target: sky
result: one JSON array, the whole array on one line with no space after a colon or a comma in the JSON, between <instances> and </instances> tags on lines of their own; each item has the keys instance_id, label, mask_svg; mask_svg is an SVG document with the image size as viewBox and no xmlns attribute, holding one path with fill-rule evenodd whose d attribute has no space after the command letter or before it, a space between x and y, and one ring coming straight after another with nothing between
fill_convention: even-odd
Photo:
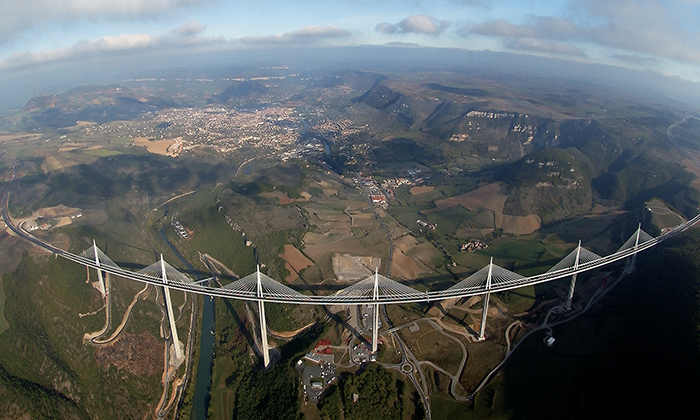
<instances>
[{"instance_id":1,"label":"sky","mask_svg":"<svg viewBox=\"0 0 700 420\"><path fill-rule=\"evenodd\" d=\"M494 0L294 0L0 0L0 75L62 63L74 63L117 55L124 60L146 53L155 55L243 49L283 49L320 46L397 45L500 51L560 58L589 63L599 63L653 71L700 83L700 0Z\"/></svg>"}]
</instances>

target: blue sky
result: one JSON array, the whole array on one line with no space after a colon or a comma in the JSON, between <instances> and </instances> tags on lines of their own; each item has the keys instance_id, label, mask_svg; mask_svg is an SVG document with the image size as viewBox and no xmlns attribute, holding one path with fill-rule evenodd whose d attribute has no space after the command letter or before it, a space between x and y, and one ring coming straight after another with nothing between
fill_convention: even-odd
<instances>
[{"instance_id":1,"label":"blue sky","mask_svg":"<svg viewBox=\"0 0 700 420\"><path fill-rule=\"evenodd\" d=\"M11 72L18 69L37 68L59 62L74 62L118 54L123 57L147 51L160 51L172 53L212 50L293 48L303 46L331 46L400 44L514 52L652 70L694 81L700 81L700 0L574 0L566 1L406 0L337 0L333 1L301 0L294 1L260 0L0 0L0 72Z\"/></svg>"}]
</instances>

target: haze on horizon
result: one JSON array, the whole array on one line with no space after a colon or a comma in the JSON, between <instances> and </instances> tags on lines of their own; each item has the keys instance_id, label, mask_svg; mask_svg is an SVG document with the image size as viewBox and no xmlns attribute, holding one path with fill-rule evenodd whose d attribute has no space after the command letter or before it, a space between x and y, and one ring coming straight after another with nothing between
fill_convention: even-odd
<instances>
[{"instance_id":1,"label":"haze on horizon","mask_svg":"<svg viewBox=\"0 0 700 420\"><path fill-rule=\"evenodd\" d=\"M61 89L73 84L117 82L129 72L202 63L225 64L229 61L257 59L314 59L315 52L324 49L323 57L335 57L333 52L360 46L425 47L471 51L505 52L532 62L532 57L552 58L574 68L582 64L605 65L642 71L648 76L669 76L669 83L682 83L691 91L700 90L700 2L696 0L644 1L563 0L548 2L502 0L490 2L479 0L398 1L341 0L330 3L312 0L291 3L273 0L259 2L210 0L100 0L87 2L83 0L29 0L22 2L1 0L4 13L0 14L0 83L5 93L1 107L20 106L32 95Z\"/></svg>"}]
</instances>

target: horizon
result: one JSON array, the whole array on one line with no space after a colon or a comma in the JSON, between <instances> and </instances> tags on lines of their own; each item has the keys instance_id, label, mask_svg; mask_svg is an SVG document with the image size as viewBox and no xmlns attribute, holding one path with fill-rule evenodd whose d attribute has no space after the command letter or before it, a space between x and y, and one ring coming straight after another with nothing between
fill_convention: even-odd
<instances>
[{"instance_id":1,"label":"horizon","mask_svg":"<svg viewBox=\"0 0 700 420\"><path fill-rule=\"evenodd\" d=\"M481 72L523 76L607 86L638 95L648 95L678 102L700 110L700 83L687 81L680 78L667 76L653 70L637 70L608 64L575 62L555 57L539 57L530 55L486 50L478 51L450 48L364 45L341 47L299 47L286 49L201 52L175 56L143 52L124 62L121 56L86 58L86 63L57 62L38 68L27 68L9 78L0 79L0 84L5 94L0 100L0 113L5 114L19 110L34 96L57 95L79 86L120 84L142 78L168 79L178 77L227 78L243 72L265 71L272 67L287 67L292 71L310 71L314 69L334 70L349 69L380 73L395 70L404 70L409 67L415 71L429 71L437 69L450 71Z\"/></svg>"},{"instance_id":2,"label":"horizon","mask_svg":"<svg viewBox=\"0 0 700 420\"><path fill-rule=\"evenodd\" d=\"M600 0L562 0L552 3L467 0L369 2L362 0L345 0L328 3L311 0L293 4L276 1L256 2L225 2L218 0L123 0L84 3L78 0L68 0L57 5L48 0L31 0L18 3L5 2L5 12L0 19L0 78L7 86L19 80L32 95L48 92L47 86L66 85L66 77L89 83L112 76L111 82L119 81L129 69L142 70L187 65L201 60L210 63L213 56L286 55L301 48L338 49L373 47L403 48L407 51L423 48L454 49L467 53L488 51L516 55L527 60L532 58L562 60L574 66L601 65L653 73L679 82L688 81L700 91L700 31L697 24L700 19L700 4L694 0L604 2ZM12 95L20 89L10 86Z\"/></svg>"}]
</instances>

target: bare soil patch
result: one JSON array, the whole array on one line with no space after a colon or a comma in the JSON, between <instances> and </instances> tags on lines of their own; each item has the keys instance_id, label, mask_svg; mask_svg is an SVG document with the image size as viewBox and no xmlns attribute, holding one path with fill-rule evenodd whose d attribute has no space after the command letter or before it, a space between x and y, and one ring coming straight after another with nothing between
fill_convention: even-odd
<instances>
[{"instance_id":1,"label":"bare soil patch","mask_svg":"<svg viewBox=\"0 0 700 420\"><path fill-rule=\"evenodd\" d=\"M325 255L331 253L364 253L365 248L359 240L355 237L351 237L340 240L333 243L328 243L324 242L320 243L310 243L310 239L315 239L315 236L323 236L315 234L308 233L304 237L304 241L306 241L305 252L309 257L315 261L320 260Z\"/></svg>"},{"instance_id":2,"label":"bare soil patch","mask_svg":"<svg viewBox=\"0 0 700 420\"><path fill-rule=\"evenodd\" d=\"M392 275L400 277L409 280L413 280L423 273L429 272L432 269L422 261L431 261L433 256L428 250L421 246L413 236L407 235L395 240L394 241L394 248L392 268ZM418 258L412 257L409 253L414 254L418 254Z\"/></svg>"},{"instance_id":3,"label":"bare soil patch","mask_svg":"<svg viewBox=\"0 0 700 420\"><path fill-rule=\"evenodd\" d=\"M309 201L311 195L307 193L303 192L301 194L303 198L291 198L285 193L281 191L275 191L271 192L265 192L257 194L262 197L269 198L277 198L279 204L284 205L296 202L302 202Z\"/></svg>"},{"instance_id":4,"label":"bare soil patch","mask_svg":"<svg viewBox=\"0 0 700 420\"><path fill-rule=\"evenodd\" d=\"M279 332L268 328L271 334L279 337L286 338L291 338L297 335L308 328L314 325L315 323L316 322L312 322L296 330L292 331Z\"/></svg>"},{"instance_id":5,"label":"bare soil patch","mask_svg":"<svg viewBox=\"0 0 700 420\"><path fill-rule=\"evenodd\" d=\"M41 166L41 168L44 173L57 172L64 173L64 167L60 161L54 156L49 155L45 159Z\"/></svg>"},{"instance_id":6,"label":"bare soil patch","mask_svg":"<svg viewBox=\"0 0 700 420\"><path fill-rule=\"evenodd\" d=\"M505 233L519 235L526 235L534 232L540 229L541 225L541 218L537 215L531 214L527 216L521 216L503 215L503 221L502 228Z\"/></svg>"},{"instance_id":7,"label":"bare soil patch","mask_svg":"<svg viewBox=\"0 0 700 420\"><path fill-rule=\"evenodd\" d=\"M348 254L334 254L332 257L333 271L338 281L351 281L363 279L373 274L375 268L381 267L381 258L369 256L356 256Z\"/></svg>"},{"instance_id":8,"label":"bare soil patch","mask_svg":"<svg viewBox=\"0 0 700 420\"><path fill-rule=\"evenodd\" d=\"M162 140L150 141L144 137L140 137L133 140L134 144L138 146L146 147L149 153L159 154L166 156L174 156L176 155L167 151L170 146L176 142L172 139L166 140Z\"/></svg>"},{"instance_id":9,"label":"bare soil patch","mask_svg":"<svg viewBox=\"0 0 700 420\"><path fill-rule=\"evenodd\" d=\"M224 264L206 253L202 255L205 260L208 267L213 273L213 274L218 276L224 273L229 276L236 279L240 277L232 270Z\"/></svg>"},{"instance_id":10,"label":"bare soil patch","mask_svg":"<svg viewBox=\"0 0 700 420\"><path fill-rule=\"evenodd\" d=\"M81 212L79 208L74 208L68 207L62 204L52 207L47 207L39 209L35 212L36 215L42 217L50 218L69 217L77 214Z\"/></svg>"},{"instance_id":11,"label":"bare soil patch","mask_svg":"<svg viewBox=\"0 0 700 420\"><path fill-rule=\"evenodd\" d=\"M290 275L286 277L285 281L290 282L297 279L299 272L308 267L313 265L314 263L301 253L297 248L290 244L284 246L284 253L279 255L286 262L285 267L290 273Z\"/></svg>"},{"instance_id":12,"label":"bare soil patch","mask_svg":"<svg viewBox=\"0 0 700 420\"><path fill-rule=\"evenodd\" d=\"M59 217L57 223L52 227L56 228L69 225L72 223L72 219L69 217Z\"/></svg>"},{"instance_id":13,"label":"bare soil patch","mask_svg":"<svg viewBox=\"0 0 700 420\"><path fill-rule=\"evenodd\" d=\"M112 365L121 370L125 370L133 375L142 376L142 375L149 376L162 372L163 366L163 354L164 348L163 344L149 333L145 332L137 335L133 334L125 334L110 344L105 346L96 348L94 352L97 363L105 369Z\"/></svg>"},{"instance_id":14,"label":"bare soil patch","mask_svg":"<svg viewBox=\"0 0 700 420\"><path fill-rule=\"evenodd\" d=\"M42 134L12 134L8 135L0 135L0 143L14 141L27 141L36 140L41 138Z\"/></svg>"},{"instance_id":15,"label":"bare soil patch","mask_svg":"<svg viewBox=\"0 0 700 420\"><path fill-rule=\"evenodd\" d=\"M434 186L415 186L417 187L412 187L408 192L412 195L418 195L429 192L433 191L435 188Z\"/></svg>"},{"instance_id":16,"label":"bare soil patch","mask_svg":"<svg viewBox=\"0 0 700 420\"><path fill-rule=\"evenodd\" d=\"M413 280L417 278L420 273L429 271L419 266L414 259L408 256L398 249L396 249L393 254L391 275L394 276L403 278L407 280Z\"/></svg>"}]
</instances>

